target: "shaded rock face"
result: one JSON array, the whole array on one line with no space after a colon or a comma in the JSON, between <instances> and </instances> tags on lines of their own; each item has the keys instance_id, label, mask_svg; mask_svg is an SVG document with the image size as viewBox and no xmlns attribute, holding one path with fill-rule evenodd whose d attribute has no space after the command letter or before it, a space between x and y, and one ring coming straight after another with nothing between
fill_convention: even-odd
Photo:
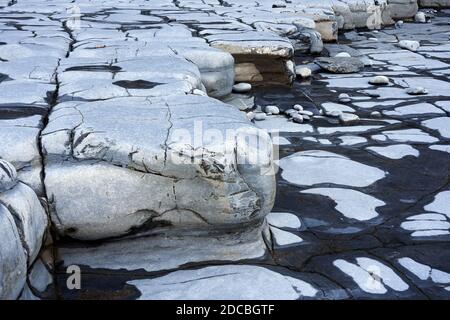
<instances>
[{"instance_id":1,"label":"shaded rock face","mask_svg":"<svg viewBox=\"0 0 450 320\"><path fill-rule=\"evenodd\" d=\"M17 299L24 289L28 274L28 268L31 268L37 258L43 243L44 236L47 226L47 216L39 200L32 189L24 184L17 181L16 171L12 165L4 160L0 160L0 232L0 256L2 257L0 261L0 299ZM5 175L9 180L4 179Z\"/></svg>"}]
</instances>

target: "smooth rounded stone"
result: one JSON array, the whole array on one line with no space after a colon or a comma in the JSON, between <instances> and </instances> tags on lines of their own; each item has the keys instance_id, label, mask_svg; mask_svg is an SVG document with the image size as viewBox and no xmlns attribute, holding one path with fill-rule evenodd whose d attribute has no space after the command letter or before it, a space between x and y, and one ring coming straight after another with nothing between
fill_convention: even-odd
<instances>
[{"instance_id":1,"label":"smooth rounded stone","mask_svg":"<svg viewBox=\"0 0 450 320\"><path fill-rule=\"evenodd\" d=\"M310 117L314 115L313 112L305 110L300 110L297 112L303 116L305 115Z\"/></svg>"},{"instance_id":2,"label":"smooth rounded stone","mask_svg":"<svg viewBox=\"0 0 450 320\"><path fill-rule=\"evenodd\" d=\"M417 87L407 88L406 91L407 94L412 95L424 95L428 94L428 90L427 90L424 88L419 86Z\"/></svg>"},{"instance_id":3,"label":"smooth rounded stone","mask_svg":"<svg viewBox=\"0 0 450 320\"><path fill-rule=\"evenodd\" d=\"M0 300L9 300L18 298L26 282L27 270L27 260L24 249L22 246L20 236L13 217L9 211L4 205L0 204L0 288Z\"/></svg>"},{"instance_id":4,"label":"smooth rounded stone","mask_svg":"<svg viewBox=\"0 0 450 320\"><path fill-rule=\"evenodd\" d=\"M339 122L344 125L351 125L356 124L358 123L360 119L357 115L348 113L341 113L339 116Z\"/></svg>"},{"instance_id":5,"label":"smooth rounded stone","mask_svg":"<svg viewBox=\"0 0 450 320\"><path fill-rule=\"evenodd\" d=\"M255 113L253 119L256 121L262 121L267 119L267 114L262 112L257 112L259 113Z\"/></svg>"},{"instance_id":6,"label":"smooth rounded stone","mask_svg":"<svg viewBox=\"0 0 450 320\"><path fill-rule=\"evenodd\" d=\"M361 71L364 67L364 63L360 59L352 57L320 57L322 58L317 58L314 62L319 65L323 69L332 73L353 73Z\"/></svg>"},{"instance_id":7,"label":"smooth rounded stone","mask_svg":"<svg viewBox=\"0 0 450 320\"><path fill-rule=\"evenodd\" d=\"M420 44L418 41L408 40L401 40L398 44L398 45L400 48L409 50L414 52L418 50L420 48Z\"/></svg>"},{"instance_id":8,"label":"smooth rounded stone","mask_svg":"<svg viewBox=\"0 0 450 320\"><path fill-rule=\"evenodd\" d=\"M12 189L18 183L16 170L14 166L8 162L2 159L0 159L0 192L3 192Z\"/></svg>"},{"instance_id":9,"label":"smooth rounded stone","mask_svg":"<svg viewBox=\"0 0 450 320\"><path fill-rule=\"evenodd\" d=\"M417 23L425 23L427 22L426 17L424 12L418 12L414 17L414 21Z\"/></svg>"},{"instance_id":10,"label":"smooth rounded stone","mask_svg":"<svg viewBox=\"0 0 450 320\"><path fill-rule=\"evenodd\" d=\"M403 26L404 22L401 20L400 20L396 22L395 25L396 28L401 28Z\"/></svg>"},{"instance_id":11,"label":"smooth rounded stone","mask_svg":"<svg viewBox=\"0 0 450 320\"><path fill-rule=\"evenodd\" d=\"M338 97L338 101L343 103L347 103L352 101L350 96L346 93L340 93Z\"/></svg>"},{"instance_id":12,"label":"smooth rounded stone","mask_svg":"<svg viewBox=\"0 0 450 320\"><path fill-rule=\"evenodd\" d=\"M294 109L298 111L303 111L304 109L302 108L304 107L298 104L297 104L293 106L293 110ZM291 110L290 108L289 110Z\"/></svg>"},{"instance_id":13,"label":"smooth rounded stone","mask_svg":"<svg viewBox=\"0 0 450 320\"><path fill-rule=\"evenodd\" d=\"M333 57L351 57L351 55L347 52L341 52L337 54Z\"/></svg>"},{"instance_id":14,"label":"smooth rounded stone","mask_svg":"<svg viewBox=\"0 0 450 320\"><path fill-rule=\"evenodd\" d=\"M308 121L311 120L311 116L303 114L302 115L302 116L304 120L304 121Z\"/></svg>"},{"instance_id":15,"label":"smooth rounded stone","mask_svg":"<svg viewBox=\"0 0 450 320\"><path fill-rule=\"evenodd\" d=\"M247 113L246 114L247 117L250 121L254 119L255 113L251 111Z\"/></svg>"},{"instance_id":16,"label":"smooth rounded stone","mask_svg":"<svg viewBox=\"0 0 450 320\"><path fill-rule=\"evenodd\" d=\"M297 114L298 114L298 111L295 109L288 109L284 111L284 115L285 114L290 117L292 117L292 115Z\"/></svg>"},{"instance_id":17,"label":"smooth rounded stone","mask_svg":"<svg viewBox=\"0 0 450 320\"><path fill-rule=\"evenodd\" d=\"M372 77L369 81L370 84L377 85L388 85L390 82L388 77L384 76L374 76L376 77Z\"/></svg>"},{"instance_id":18,"label":"smooth rounded stone","mask_svg":"<svg viewBox=\"0 0 450 320\"><path fill-rule=\"evenodd\" d=\"M242 82L241 83L234 84L232 88L233 92L240 93L246 93L252 90L252 85L248 83Z\"/></svg>"},{"instance_id":19,"label":"smooth rounded stone","mask_svg":"<svg viewBox=\"0 0 450 320\"><path fill-rule=\"evenodd\" d=\"M298 114L293 114L292 117L293 122L298 123L303 123L304 119L304 117L302 115Z\"/></svg>"},{"instance_id":20,"label":"smooth rounded stone","mask_svg":"<svg viewBox=\"0 0 450 320\"><path fill-rule=\"evenodd\" d=\"M280 112L279 108L277 106L273 105L270 105L265 107L265 112L268 114L278 115Z\"/></svg>"},{"instance_id":21,"label":"smooth rounded stone","mask_svg":"<svg viewBox=\"0 0 450 320\"><path fill-rule=\"evenodd\" d=\"M301 77L302 78L309 78L312 74L312 70L310 68L306 67L297 66L295 69L296 75Z\"/></svg>"},{"instance_id":22,"label":"smooth rounded stone","mask_svg":"<svg viewBox=\"0 0 450 320\"><path fill-rule=\"evenodd\" d=\"M373 118L381 118L382 115L381 114L379 111L374 111L370 113L370 116Z\"/></svg>"}]
</instances>

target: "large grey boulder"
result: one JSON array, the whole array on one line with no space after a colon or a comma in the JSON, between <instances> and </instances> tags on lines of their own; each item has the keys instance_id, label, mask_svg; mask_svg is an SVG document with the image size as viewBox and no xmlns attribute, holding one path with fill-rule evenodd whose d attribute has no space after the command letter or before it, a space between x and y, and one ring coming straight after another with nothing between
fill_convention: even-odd
<instances>
[{"instance_id":1,"label":"large grey boulder","mask_svg":"<svg viewBox=\"0 0 450 320\"><path fill-rule=\"evenodd\" d=\"M104 238L124 235L138 228L149 229L161 226L184 229L240 228L260 222L270 210L274 200L275 182L272 170L271 143L265 133L254 128L243 114L233 107L206 97L188 95L163 98L121 98L95 102L66 102L56 106L42 135L46 169L45 184L50 204L52 220L60 234L84 240ZM243 138L247 136L256 137L262 148L246 143ZM252 162L248 158L256 155L257 159Z\"/></svg>"}]
</instances>

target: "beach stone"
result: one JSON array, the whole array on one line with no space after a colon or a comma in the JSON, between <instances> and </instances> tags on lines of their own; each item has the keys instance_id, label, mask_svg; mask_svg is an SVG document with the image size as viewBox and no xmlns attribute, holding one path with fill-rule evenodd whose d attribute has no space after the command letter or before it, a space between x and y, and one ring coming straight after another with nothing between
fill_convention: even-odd
<instances>
[{"instance_id":1,"label":"beach stone","mask_svg":"<svg viewBox=\"0 0 450 320\"><path fill-rule=\"evenodd\" d=\"M417 23L426 23L426 17L424 12L418 12L414 17L414 21Z\"/></svg>"},{"instance_id":2,"label":"beach stone","mask_svg":"<svg viewBox=\"0 0 450 320\"><path fill-rule=\"evenodd\" d=\"M343 103L347 103L352 101L350 96L349 95L345 93L340 93L338 97L338 101Z\"/></svg>"},{"instance_id":3,"label":"beach stone","mask_svg":"<svg viewBox=\"0 0 450 320\"><path fill-rule=\"evenodd\" d=\"M425 88L421 87L411 87L413 88L408 88L406 89L406 93L410 95L424 95L428 93L428 92Z\"/></svg>"},{"instance_id":4,"label":"beach stone","mask_svg":"<svg viewBox=\"0 0 450 320\"><path fill-rule=\"evenodd\" d=\"M369 81L370 84L379 85L387 85L391 82L389 82L389 78L385 76L376 76L372 78Z\"/></svg>"},{"instance_id":5,"label":"beach stone","mask_svg":"<svg viewBox=\"0 0 450 320\"><path fill-rule=\"evenodd\" d=\"M242 82L243 83L240 83L233 85L233 91L237 93L246 93L250 91L251 91L252 87L251 84Z\"/></svg>"},{"instance_id":6,"label":"beach stone","mask_svg":"<svg viewBox=\"0 0 450 320\"><path fill-rule=\"evenodd\" d=\"M302 108L304 107L298 104L297 104L293 106L294 109L298 111L303 111L304 108Z\"/></svg>"},{"instance_id":7,"label":"beach stone","mask_svg":"<svg viewBox=\"0 0 450 320\"><path fill-rule=\"evenodd\" d=\"M280 111L278 107L273 105L270 105L265 107L265 112L268 114L272 114L277 115L281 112Z\"/></svg>"},{"instance_id":8,"label":"beach stone","mask_svg":"<svg viewBox=\"0 0 450 320\"><path fill-rule=\"evenodd\" d=\"M256 121L262 121L267 119L267 114L262 112L257 112L259 113L255 113L253 119Z\"/></svg>"},{"instance_id":9,"label":"beach stone","mask_svg":"<svg viewBox=\"0 0 450 320\"><path fill-rule=\"evenodd\" d=\"M360 119L357 115L349 113L344 113L344 112L339 115L339 120L341 124L346 125L352 125L357 124L360 120Z\"/></svg>"},{"instance_id":10,"label":"beach stone","mask_svg":"<svg viewBox=\"0 0 450 320\"><path fill-rule=\"evenodd\" d=\"M398 44L400 48L406 49L414 52L418 50L420 46L420 44L418 41L408 40L401 40Z\"/></svg>"},{"instance_id":11,"label":"beach stone","mask_svg":"<svg viewBox=\"0 0 450 320\"><path fill-rule=\"evenodd\" d=\"M297 66L295 70L297 76L300 76L302 78L309 78L312 74L312 72L310 68Z\"/></svg>"},{"instance_id":12,"label":"beach stone","mask_svg":"<svg viewBox=\"0 0 450 320\"><path fill-rule=\"evenodd\" d=\"M327 71L333 73L353 73L361 71L364 67L364 64L357 58L349 57L351 58L345 57L332 57L334 58L326 57L317 58L314 62L322 68Z\"/></svg>"},{"instance_id":13,"label":"beach stone","mask_svg":"<svg viewBox=\"0 0 450 320\"><path fill-rule=\"evenodd\" d=\"M341 52L337 54L336 53L335 57L351 57L351 55L347 52Z\"/></svg>"},{"instance_id":14,"label":"beach stone","mask_svg":"<svg viewBox=\"0 0 450 320\"><path fill-rule=\"evenodd\" d=\"M293 114L292 117L293 122L299 123L303 123L304 121L304 119L302 115L298 114Z\"/></svg>"}]
</instances>

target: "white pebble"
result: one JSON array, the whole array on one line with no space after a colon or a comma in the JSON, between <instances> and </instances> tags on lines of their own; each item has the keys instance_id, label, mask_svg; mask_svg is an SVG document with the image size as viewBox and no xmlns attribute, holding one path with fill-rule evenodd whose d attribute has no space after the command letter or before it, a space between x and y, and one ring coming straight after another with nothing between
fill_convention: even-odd
<instances>
[{"instance_id":1,"label":"white pebble","mask_svg":"<svg viewBox=\"0 0 450 320\"><path fill-rule=\"evenodd\" d=\"M302 111L298 111L300 112L298 113L302 115L313 116L313 112L305 110L300 110Z\"/></svg>"},{"instance_id":2,"label":"white pebble","mask_svg":"<svg viewBox=\"0 0 450 320\"><path fill-rule=\"evenodd\" d=\"M416 87L408 88L406 89L406 93L412 95L423 95L428 93L428 92L425 88L418 86L420 87Z\"/></svg>"},{"instance_id":3,"label":"white pebble","mask_svg":"<svg viewBox=\"0 0 450 320\"><path fill-rule=\"evenodd\" d=\"M347 125L354 124L358 122L359 122L360 118L357 115L348 113L341 113L341 115L339 115L339 120L342 124Z\"/></svg>"},{"instance_id":4,"label":"white pebble","mask_svg":"<svg viewBox=\"0 0 450 320\"><path fill-rule=\"evenodd\" d=\"M294 114L292 117L292 120L297 123L303 123L304 119L302 115L298 114Z\"/></svg>"},{"instance_id":5,"label":"white pebble","mask_svg":"<svg viewBox=\"0 0 450 320\"><path fill-rule=\"evenodd\" d=\"M418 41L408 40L401 40L398 44L400 48L406 49L414 52L418 50L420 46L420 44Z\"/></svg>"},{"instance_id":6,"label":"white pebble","mask_svg":"<svg viewBox=\"0 0 450 320\"><path fill-rule=\"evenodd\" d=\"M379 85L385 85L389 84L389 78L385 76L376 76L372 78L369 81L370 84Z\"/></svg>"},{"instance_id":7,"label":"white pebble","mask_svg":"<svg viewBox=\"0 0 450 320\"><path fill-rule=\"evenodd\" d=\"M297 76L299 76L303 78L309 78L311 76L312 72L310 68L304 67L296 67L295 71Z\"/></svg>"},{"instance_id":8,"label":"white pebble","mask_svg":"<svg viewBox=\"0 0 450 320\"><path fill-rule=\"evenodd\" d=\"M293 106L294 109L298 111L302 111L303 109L303 107L301 105L297 104Z\"/></svg>"},{"instance_id":9,"label":"white pebble","mask_svg":"<svg viewBox=\"0 0 450 320\"><path fill-rule=\"evenodd\" d=\"M343 103L350 102L351 102L351 98L348 94L344 93L341 93L338 97L339 102L345 102Z\"/></svg>"},{"instance_id":10,"label":"white pebble","mask_svg":"<svg viewBox=\"0 0 450 320\"><path fill-rule=\"evenodd\" d=\"M233 84L232 90L237 93L244 93L249 92L252 88L251 84L242 82L243 83L238 83L234 85Z\"/></svg>"},{"instance_id":11,"label":"white pebble","mask_svg":"<svg viewBox=\"0 0 450 320\"><path fill-rule=\"evenodd\" d=\"M425 12L417 12L415 16L414 17L415 22L418 23L426 23L426 17L424 13Z\"/></svg>"},{"instance_id":12,"label":"white pebble","mask_svg":"<svg viewBox=\"0 0 450 320\"><path fill-rule=\"evenodd\" d=\"M268 114L278 115L280 112L280 111L278 107L273 105L270 105L265 107L265 112Z\"/></svg>"},{"instance_id":13,"label":"white pebble","mask_svg":"<svg viewBox=\"0 0 450 320\"><path fill-rule=\"evenodd\" d=\"M351 57L351 55L347 52L341 52L337 54L336 53L335 57Z\"/></svg>"},{"instance_id":14,"label":"white pebble","mask_svg":"<svg viewBox=\"0 0 450 320\"><path fill-rule=\"evenodd\" d=\"M267 117L268 116L264 113L260 112L261 113L256 113L253 118L254 120L259 121L265 120Z\"/></svg>"}]
</instances>

